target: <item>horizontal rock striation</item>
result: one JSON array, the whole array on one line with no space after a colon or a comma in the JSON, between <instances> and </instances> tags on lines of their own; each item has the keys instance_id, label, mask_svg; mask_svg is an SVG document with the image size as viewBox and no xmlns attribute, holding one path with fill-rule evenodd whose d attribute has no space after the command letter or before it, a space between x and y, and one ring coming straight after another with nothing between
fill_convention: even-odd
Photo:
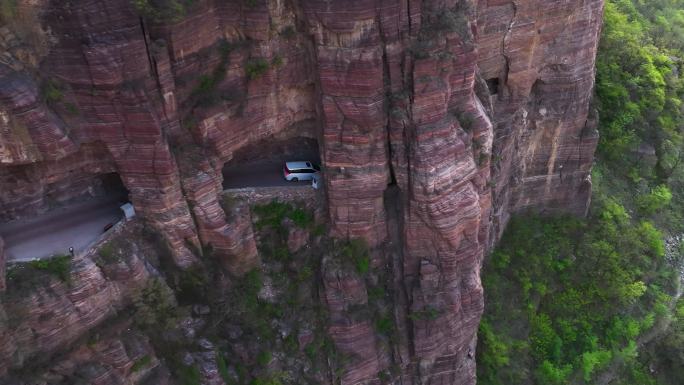
<instances>
[{"instance_id":1,"label":"horizontal rock striation","mask_svg":"<svg viewBox=\"0 0 684 385\"><path fill-rule=\"evenodd\" d=\"M224 268L238 275L260 264L248 207L242 204L228 210L222 196L222 167L276 154L259 154L269 143L304 138L317 139L324 170L324 186L330 236L341 238L363 238L374 250L374 266L392 265L397 338L389 349L367 319L351 317L350 310L367 305L367 281L331 268L323 273L324 302L331 314L329 332L338 350L353 358L345 361L340 379L343 384L377 382L381 372L410 384L473 384L475 373L473 357L477 326L483 305L480 269L483 257L500 236L511 214L522 211L586 213L591 191L590 170L597 137L591 103L595 59L603 1L356 0L340 1L196 1L182 14L163 20L136 10L128 0L81 0L65 3L20 1L22 7L35 7L50 41L37 60L25 61L13 48L0 62L0 221L44 211L77 197L94 195L103 175L116 173L122 180L137 211L170 248L176 265L185 269L215 256ZM137 282L136 273L120 279L107 276L91 263L79 261L75 288L56 282L11 305L31 310L15 331L3 330L2 368L17 367L38 350L53 351L108 316L121 300L119 282ZM0 43L17 40L0 30ZM55 319L63 322L59 334L52 333ZM55 312L51 322L38 320L49 311ZM66 309L89 308L75 317ZM292 249L303 247L293 234ZM29 309L40 298L45 306Z\"/></svg>"},{"instance_id":2,"label":"horizontal rock striation","mask_svg":"<svg viewBox=\"0 0 684 385\"><path fill-rule=\"evenodd\" d=\"M58 360L51 365L46 376L53 382L73 383L77 379L90 384L105 385L131 385L140 383L143 379L158 384L166 384L170 383L167 372L160 366L161 362L156 356L146 336L140 333L130 331L130 323L121 322L108 325L105 335L97 333L86 343L80 345ZM15 382L18 385L22 382Z\"/></svg>"},{"instance_id":3,"label":"horizontal rock striation","mask_svg":"<svg viewBox=\"0 0 684 385\"><path fill-rule=\"evenodd\" d=\"M66 276L59 277L21 265L12 265L10 278L0 304L0 333L3 343L0 349L0 376L10 369L20 368L37 357L39 362L68 346L130 304L134 293L145 285L153 272L145 260L152 257L149 249L141 249L138 244L128 240L126 250L119 260L104 260L95 253L78 256L70 261Z\"/></svg>"},{"instance_id":4,"label":"horizontal rock striation","mask_svg":"<svg viewBox=\"0 0 684 385\"><path fill-rule=\"evenodd\" d=\"M497 156L492 168L492 178L495 182L494 235L492 242L500 236L511 213L519 210L560 211L582 215L587 211L591 188L589 172L598 138L594 114L590 113L594 76L594 64L603 5L602 1L567 3L536 1L520 3L499 2L482 8L478 15L479 45L481 54L478 61L479 73L483 83L498 84L496 95L491 96L495 139L493 153Z\"/></svg>"}]
</instances>

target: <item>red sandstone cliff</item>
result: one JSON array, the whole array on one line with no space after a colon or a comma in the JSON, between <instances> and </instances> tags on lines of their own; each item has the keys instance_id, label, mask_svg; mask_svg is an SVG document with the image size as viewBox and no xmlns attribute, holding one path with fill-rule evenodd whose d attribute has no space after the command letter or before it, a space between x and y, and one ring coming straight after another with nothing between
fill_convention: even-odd
<instances>
[{"instance_id":1,"label":"red sandstone cliff","mask_svg":"<svg viewBox=\"0 0 684 385\"><path fill-rule=\"evenodd\" d=\"M67 3L46 0L38 2L19 1L19 7L37 13L46 45L38 53L10 29L0 29L0 180L0 219L7 220L46 210L51 204L96 191L98 176L114 172L121 177L139 214L167 240L177 265L186 268L203 259L203 250L210 247L226 269L238 274L258 265L258 254L248 214L226 217L220 204L221 168L243 151L251 151L270 141L299 137L317 138L324 166L330 235L340 238L365 238L376 250L375 263L393 265L398 323L402 342L389 355L366 323L346 320L341 302L363 303L366 287L352 276L325 273L323 286L332 317L329 331L339 349L355 353L358 359L347 364L343 384L371 382L394 361L405 384L465 384L474 383L474 341L483 302L479 273L482 258L501 233L511 213L523 210L585 212L590 194L589 171L597 138L589 108L603 1L516 1L398 0L198 1L178 18L164 21L140 17L128 0L80 0ZM46 97L46 86L59 89L59 97ZM265 64L258 74L245 70Z\"/></svg>"}]
</instances>

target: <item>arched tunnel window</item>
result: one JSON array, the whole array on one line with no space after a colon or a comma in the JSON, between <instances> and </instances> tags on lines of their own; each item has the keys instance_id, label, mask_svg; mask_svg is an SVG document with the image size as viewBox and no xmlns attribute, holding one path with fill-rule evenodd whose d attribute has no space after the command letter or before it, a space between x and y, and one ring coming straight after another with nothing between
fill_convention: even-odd
<instances>
[{"instance_id":1,"label":"arched tunnel window","mask_svg":"<svg viewBox=\"0 0 684 385\"><path fill-rule=\"evenodd\" d=\"M486 80L487 85L490 95L494 95L498 94L499 88L499 78L491 78Z\"/></svg>"},{"instance_id":2,"label":"arched tunnel window","mask_svg":"<svg viewBox=\"0 0 684 385\"><path fill-rule=\"evenodd\" d=\"M105 196L111 197L113 200L116 199L122 202L127 202L129 199L129 193L124 184L121 178L118 173L110 173L99 176L101 182L102 194Z\"/></svg>"},{"instance_id":3,"label":"arched tunnel window","mask_svg":"<svg viewBox=\"0 0 684 385\"><path fill-rule=\"evenodd\" d=\"M8 221L0 222L0 235L4 240L6 256L9 261L24 261L45 258L56 255L73 255L85 251L104 233L111 229L124 218L123 204L128 201L128 193L118 173L80 175L73 173L44 187L44 192L39 198L37 205L27 205L20 202L16 204L23 204Z\"/></svg>"},{"instance_id":4,"label":"arched tunnel window","mask_svg":"<svg viewBox=\"0 0 684 385\"><path fill-rule=\"evenodd\" d=\"M276 186L311 185L311 179L320 169L320 158L318 141L312 138L299 136L278 140L273 138L250 144L236 151L231 160L223 166L223 189L232 189L246 187L267 187ZM291 169L287 169L286 161L290 165Z\"/></svg>"}]
</instances>

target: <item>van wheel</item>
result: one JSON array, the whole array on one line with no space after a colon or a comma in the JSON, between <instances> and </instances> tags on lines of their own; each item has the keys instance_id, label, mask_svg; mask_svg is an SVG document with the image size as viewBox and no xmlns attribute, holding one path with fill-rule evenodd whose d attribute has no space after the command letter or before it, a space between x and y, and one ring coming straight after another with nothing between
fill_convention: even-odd
<instances>
[{"instance_id":1,"label":"van wheel","mask_svg":"<svg viewBox=\"0 0 684 385\"><path fill-rule=\"evenodd\" d=\"M291 180L291 181L296 182L298 182L298 178L297 177L293 177Z\"/></svg>"}]
</instances>

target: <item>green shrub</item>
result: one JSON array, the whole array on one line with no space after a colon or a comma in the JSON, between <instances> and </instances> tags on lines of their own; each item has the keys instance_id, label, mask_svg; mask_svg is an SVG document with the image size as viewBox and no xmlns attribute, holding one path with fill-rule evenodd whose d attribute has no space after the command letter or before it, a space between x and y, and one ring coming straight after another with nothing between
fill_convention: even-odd
<instances>
[{"instance_id":1,"label":"green shrub","mask_svg":"<svg viewBox=\"0 0 684 385\"><path fill-rule=\"evenodd\" d=\"M7 23L14 19L17 13L17 0L5 0L0 3L0 21Z\"/></svg>"},{"instance_id":2,"label":"green shrub","mask_svg":"<svg viewBox=\"0 0 684 385\"><path fill-rule=\"evenodd\" d=\"M65 105L64 106L67 111L70 115L75 116L80 114L80 112L78 108L75 104L68 102L63 104Z\"/></svg>"},{"instance_id":3,"label":"green shrub","mask_svg":"<svg viewBox=\"0 0 684 385\"><path fill-rule=\"evenodd\" d=\"M299 346L298 340L296 336L292 333L291 333L285 337L283 341L283 344L285 352L289 354L294 354L298 352Z\"/></svg>"},{"instance_id":4,"label":"green shrub","mask_svg":"<svg viewBox=\"0 0 684 385\"><path fill-rule=\"evenodd\" d=\"M55 276L64 282L68 282L70 278L71 256L67 255L59 255L48 258L29 262L29 266L34 269L44 271Z\"/></svg>"},{"instance_id":5,"label":"green shrub","mask_svg":"<svg viewBox=\"0 0 684 385\"><path fill-rule=\"evenodd\" d=\"M497 335L488 321L482 320L479 326L479 330L478 334L480 347L479 352L481 358L479 364L484 365L487 371L496 372L500 367L507 366L510 361L510 350L508 345L502 340L501 336Z\"/></svg>"},{"instance_id":6,"label":"green shrub","mask_svg":"<svg viewBox=\"0 0 684 385\"><path fill-rule=\"evenodd\" d=\"M220 352L216 352L216 357L217 367L220 375L223 380L226 384L230 384L232 382L231 377L228 370L228 366L224 357Z\"/></svg>"},{"instance_id":7,"label":"green shrub","mask_svg":"<svg viewBox=\"0 0 684 385\"><path fill-rule=\"evenodd\" d=\"M314 361L316 359L317 353L317 347L312 343L311 343L304 348L305 353L309 359L310 361Z\"/></svg>"},{"instance_id":8,"label":"green shrub","mask_svg":"<svg viewBox=\"0 0 684 385\"><path fill-rule=\"evenodd\" d=\"M356 239L351 239L344 242L341 248L341 254L347 261L351 261L354 265L358 273L365 275L370 270L370 257L367 242L363 239L360 238Z\"/></svg>"},{"instance_id":9,"label":"green shrub","mask_svg":"<svg viewBox=\"0 0 684 385\"><path fill-rule=\"evenodd\" d=\"M420 310L410 313L408 317L412 320L416 321L417 320L435 320L442 314L441 310L431 306L427 306Z\"/></svg>"},{"instance_id":10,"label":"green shrub","mask_svg":"<svg viewBox=\"0 0 684 385\"><path fill-rule=\"evenodd\" d=\"M145 355L145 356L135 361L131 368L131 372L137 372L143 369L148 366L149 366L152 361L152 360L151 356L147 355Z\"/></svg>"},{"instance_id":11,"label":"green shrub","mask_svg":"<svg viewBox=\"0 0 684 385\"><path fill-rule=\"evenodd\" d=\"M253 269L246 274L243 278L240 287L246 295L256 296L261 289L262 285L262 280L260 271L256 269Z\"/></svg>"},{"instance_id":12,"label":"green shrub","mask_svg":"<svg viewBox=\"0 0 684 385\"><path fill-rule=\"evenodd\" d=\"M376 319L375 324L375 329L378 333L382 334L387 335L389 336L392 332L394 328L394 325L393 321L390 316L386 315Z\"/></svg>"},{"instance_id":13,"label":"green shrub","mask_svg":"<svg viewBox=\"0 0 684 385\"><path fill-rule=\"evenodd\" d=\"M144 288L135 294L133 299L135 311L134 316L134 322L142 328L153 330L161 328L166 329L173 326L178 316L176 302L173 293L167 285L160 278L155 278L150 280Z\"/></svg>"},{"instance_id":14,"label":"green shrub","mask_svg":"<svg viewBox=\"0 0 684 385\"><path fill-rule=\"evenodd\" d=\"M203 93L209 93L215 88L217 79L211 76L207 75L201 75L199 78L199 82L195 89L196 92Z\"/></svg>"},{"instance_id":15,"label":"green shrub","mask_svg":"<svg viewBox=\"0 0 684 385\"><path fill-rule=\"evenodd\" d=\"M290 25L288 25L280 31L280 35L287 39L291 39L291 38L295 37L296 33L294 26Z\"/></svg>"},{"instance_id":16,"label":"green shrub","mask_svg":"<svg viewBox=\"0 0 684 385\"><path fill-rule=\"evenodd\" d=\"M311 227L314 221L313 216L307 211L303 209L299 208L294 208L287 216L299 227L305 229Z\"/></svg>"},{"instance_id":17,"label":"green shrub","mask_svg":"<svg viewBox=\"0 0 684 385\"><path fill-rule=\"evenodd\" d=\"M429 23L427 27L432 31L441 33L448 32L455 32L459 30L462 24L467 24L467 20L463 17L457 11L445 9L433 15L434 17L431 23Z\"/></svg>"},{"instance_id":18,"label":"green shrub","mask_svg":"<svg viewBox=\"0 0 684 385\"><path fill-rule=\"evenodd\" d=\"M252 59L245 64L245 69L247 76L250 80L255 79L259 77L265 73L269 68L269 62L262 58L255 58L257 59Z\"/></svg>"},{"instance_id":19,"label":"green shrub","mask_svg":"<svg viewBox=\"0 0 684 385\"><path fill-rule=\"evenodd\" d=\"M470 112L465 112L458 110L452 110L451 112L456 118L463 130L467 132L471 132L474 128L475 118Z\"/></svg>"},{"instance_id":20,"label":"green shrub","mask_svg":"<svg viewBox=\"0 0 684 385\"><path fill-rule=\"evenodd\" d=\"M600 369L609 363L612 358L612 352L604 350L599 350L601 351L586 352L582 354L581 361L583 376L584 380L588 383L591 379L592 375L596 370Z\"/></svg>"},{"instance_id":21,"label":"green shrub","mask_svg":"<svg viewBox=\"0 0 684 385\"><path fill-rule=\"evenodd\" d=\"M298 283L302 283L307 281L312 277L314 273L311 267L309 266L304 266L298 271L297 275L296 280Z\"/></svg>"},{"instance_id":22,"label":"green shrub","mask_svg":"<svg viewBox=\"0 0 684 385\"><path fill-rule=\"evenodd\" d=\"M102 245L98 251L98 254L102 261L106 264L118 262L122 258L116 251L114 245L112 241L111 241Z\"/></svg>"},{"instance_id":23,"label":"green shrub","mask_svg":"<svg viewBox=\"0 0 684 385\"><path fill-rule=\"evenodd\" d=\"M370 267L370 260L368 256L366 255L367 256L362 256L356 259L355 262L356 269L361 275L365 274L369 271Z\"/></svg>"},{"instance_id":24,"label":"green shrub","mask_svg":"<svg viewBox=\"0 0 684 385\"><path fill-rule=\"evenodd\" d=\"M373 286L369 287L367 291L368 293L368 301L371 302L379 301L385 297L385 290L382 286L378 285L377 286Z\"/></svg>"},{"instance_id":25,"label":"green shrub","mask_svg":"<svg viewBox=\"0 0 684 385\"><path fill-rule=\"evenodd\" d=\"M193 107L198 106L210 106L221 100L234 100L240 98L242 95L233 91L225 90L219 93L217 87L225 77L226 71L226 67L229 61L229 56L234 46L224 40L219 40L214 47L218 52L219 56L219 62L215 69L209 74L204 74L199 77L199 81L196 86L192 89L189 100ZM191 118L190 127L194 123Z\"/></svg>"},{"instance_id":26,"label":"green shrub","mask_svg":"<svg viewBox=\"0 0 684 385\"><path fill-rule=\"evenodd\" d=\"M47 80L43 83L42 92L43 100L47 103L53 105L63 100L63 95L60 84L53 80Z\"/></svg>"},{"instance_id":27,"label":"green shrub","mask_svg":"<svg viewBox=\"0 0 684 385\"><path fill-rule=\"evenodd\" d=\"M411 45L409 50L415 59L426 59L430 57L430 51L433 47L432 41L421 36L419 36Z\"/></svg>"},{"instance_id":28,"label":"green shrub","mask_svg":"<svg viewBox=\"0 0 684 385\"><path fill-rule=\"evenodd\" d=\"M210 279L209 274L201 264L195 264L186 269L182 269L175 274L174 281L175 284L174 289L177 291L178 299L181 303L203 303L206 299L207 293L209 290Z\"/></svg>"},{"instance_id":29,"label":"green shrub","mask_svg":"<svg viewBox=\"0 0 684 385\"><path fill-rule=\"evenodd\" d=\"M262 279L261 272L257 269L253 269L240 278L233 289L236 292L241 294L232 297L232 306L237 312L245 314L250 320L254 320L259 309L259 302L257 296L262 287Z\"/></svg>"},{"instance_id":30,"label":"green shrub","mask_svg":"<svg viewBox=\"0 0 684 385\"><path fill-rule=\"evenodd\" d=\"M532 349L532 353L539 362L549 358L552 362L557 362L561 359L562 341L555 331L549 316L545 314L540 314L532 317L531 320L530 344Z\"/></svg>"},{"instance_id":31,"label":"green shrub","mask_svg":"<svg viewBox=\"0 0 684 385\"><path fill-rule=\"evenodd\" d=\"M279 55L277 55L272 58L271 65L274 67L280 67L283 63L283 58Z\"/></svg>"},{"instance_id":32,"label":"green shrub","mask_svg":"<svg viewBox=\"0 0 684 385\"><path fill-rule=\"evenodd\" d=\"M256 228L260 230L268 226L276 229L281 227L283 219L291 212L292 208L291 204L280 202L275 200L265 205L257 205L253 207L253 210L259 217L256 223Z\"/></svg>"},{"instance_id":33,"label":"green shrub","mask_svg":"<svg viewBox=\"0 0 684 385\"><path fill-rule=\"evenodd\" d=\"M672 194L668 187L664 185L659 185L651 190L649 194L642 195L637 198L637 204L641 212L646 215L651 215L664 208L669 205L672 199Z\"/></svg>"},{"instance_id":34,"label":"green shrub","mask_svg":"<svg viewBox=\"0 0 684 385\"><path fill-rule=\"evenodd\" d=\"M189 7L193 4L195 0L130 0L139 15L151 21L158 22L176 22L182 20L186 14Z\"/></svg>"},{"instance_id":35,"label":"green shrub","mask_svg":"<svg viewBox=\"0 0 684 385\"><path fill-rule=\"evenodd\" d=\"M282 223L285 218L291 219L295 225L301 228L306 229L313 227L314 223L314 219L312 214L303 208L294 207L290 204L274 200L264 205L255 205L252 210L258 215L258 219L255 225L258 230L268 227L270 227L279 231L283 231Z\"/></svg>"},{"instance_id":36,"label":"green shrub","mask_svg":"<svg viewBox=\"0 0 684 385\"><path fill-rule=\"evenodd\" d=\"M636 229L636 234L645 246L644 251L656 257L663 257L665 254L665 247L663 239L663 234L658 230L655 227L651 222L646 221L642 221Z\"/></svg>"},{"instance_id":37,"label":"green shrub","mask_svg":"<svg viewBox=\"0 0 684 385\"><path fill-rule=\"evenodd\" d=\"M268 365L271 361L272 359L272 355L270 351L262 351L258 354L257 358L257 362L260 366L264 367Z\"/></svg>"},{"instance_id":38,"label":"green shrub","mask_svg":"<svg viewBox=\"0 0 684 385\"><path fill-rule=\"evenodd\" d=\"M198 368L194 366L188 366L180 364L176 369L177 378L181 385L201 385L201 374Z\"/></svg>"},{"instance_id":39,"label":"green shrub","mask_svg":"<svg viewBox=\"0 0 684 385\"><path fill-rule=\"evenodd\" d=\"M281 385L282 383L279 377L277 376L271 376L269 377L260 377L253 379L250 383L250 385Z\"/></svg>"},{"instance_id":40,"label":"green shrub","mask_svg":"<svg viewBox=\"0 0 684 385\"><path fill-rule=\"evenodd\" d=\"M468 18L468 4L465 4L450 8L444 7L423 13L423 20L419 34L418 40L427 42L438 39L443 35L447 33L457 32L464 42L471 42L473 38L469 25ZM438 52L437 55L444 54L444 52Z\"/></svg>"},{"instance_id":41,"label":"green shrub","mask_svg":"<svg viewBox=\"0 0 684 385\"><path fill-rule=\"evenodd\" d=\"M315 226L314 227L312 231L312 235L317 236L321 236L325 234L326 232L326 228L324 224L319 224Z\"/></svg>"},{"instance_id":42,"label":"green shrub","mask_svg":"<svg viewBox=\"0 0 684 385\"><path fill-rule=\"evenodd\" d=\"M282 246L278 246L273 249L273 253L272 255L275 260L286 262L290 259L290 254L289 249L284 245L280 245Z\"/></svg>"},{"instance_id":43,"label":"green shrub","mask_svg":"<svg viewBox=\"0 0 684 385\"><path fill-rule=\"evenodd\" d=\"M546 385L566 385L568 382L568 378L572 372L572 365L568 364L561 366L556 365L545 359L536 372L538 383Z\"/></svg>"}]
</instances>

